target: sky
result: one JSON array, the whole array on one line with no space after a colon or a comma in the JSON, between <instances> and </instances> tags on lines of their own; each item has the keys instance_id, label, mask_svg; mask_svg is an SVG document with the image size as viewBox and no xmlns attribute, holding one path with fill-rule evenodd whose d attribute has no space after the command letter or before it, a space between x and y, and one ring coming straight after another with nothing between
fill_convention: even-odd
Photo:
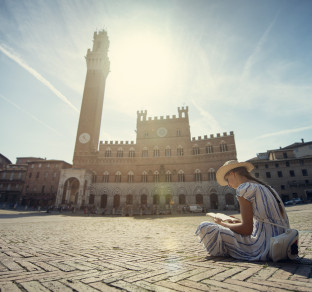
<instances>
[{"instance_id":1,"label":"sky","mask_svg":"<svg viewBox=\"0 0 312 292\"><path fill-rule=\"evenodd\" d=\"M110 70L106 83L100 138L103 141L135 141L136 115L138 110L147 110L147 117L178 115L177 107L188 106L191 136L195 137L234 131L238 161L250 160L259 153L287 146L302 139L307 142L312 140L312 1L294 0L187 0L31 0L0 0L0 153L15 163L17 157L37 157L61 160L72 163L73 154L86 73L85 57L88 48L92 48L93 32L106 29L110 42L109 52Z\"/></svg>"}]
</instances>

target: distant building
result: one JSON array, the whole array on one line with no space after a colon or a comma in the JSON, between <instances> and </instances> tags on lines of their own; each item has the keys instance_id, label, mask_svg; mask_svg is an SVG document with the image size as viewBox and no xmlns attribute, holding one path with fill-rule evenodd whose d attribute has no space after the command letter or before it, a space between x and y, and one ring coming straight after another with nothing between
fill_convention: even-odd
<instances>
[{"instance_id":1,"label":"distant building","mask_svg":"<svg viewBox=\"0 0 312 292\"><path fill-rule=\"evenodd\" d=\"M21 195L24 185L26 173L28 166L28 162L39 160L43 160L42 158L25 157L21 158L17 158L16 164L9 163L4 166L0 171L0 202L8 207L12 207L20 202Z\"/></svg>"},{"instance_id":2,"label":"distant building","mask_svg":"<svg viewBox=\"0 0 312 292\"><path fill-rule=\"evenodd\" d=\"M280 195L283 201L287 201L291 199L298 198L305 200L312 200L312 142L304 142L304 140L300 143L295 143L279 149L269 150L264 153L259 153L256 158L248 160L250 162L255 166L253 173L256 177L266 181L269 185L273 186Z\"/></svg>"},{"instance_id":3,"label":"distant building","mask_svg":"<svg viewBox=\"0 0 312 292\"><path fill-rule=\"evenodd\" d=\"M45 208L51 206L55 204L56 197L58 185L59 183L61 170L66 168L70 168L73 166L66 162L59 160L45 160L40 160L28 162L28 166L27 171L25 177L25 181L21 197L20 202L22 206L35 207L41 207Z\"/></svg>"},{"instance_id":4,"label":"distant building","mask_svg":"<svg viewBox=\"0 0 312 292\"><path fill-rule=\"evenodd\" d=\"M224 209L226 205L236 208L234 197L236 192L228 187L220 187L216 181L216 171L225 161L235 159L237 155L234 136L232 132L195 138L191 138L188 111L188 107L178 108L178 115L154 117L147 117L147 111L137 111L136 142L130 141L99 141L100 128L106 78L109 72L110 63L107 56L109 41L105 30L94 34L93 49L88 51L86 56L87 72L73 159L73 169L62 169L56 204L58 206L70 205L79 208L91 207L107 214L135 214L144 213L148 214L171 211L181 211L187 207L196 204L208 209Z\"/></svg>"},{"instance_id":5,"label":"distant building","mask_svg":"<svg viewBox=\"0 0 312 292\"><path fill-rule=\"evenodd\" d=\"M12 162L6 157L0 153L0 170L5 169L8 164L12 164Z\"/></svg>"}]
</instances>

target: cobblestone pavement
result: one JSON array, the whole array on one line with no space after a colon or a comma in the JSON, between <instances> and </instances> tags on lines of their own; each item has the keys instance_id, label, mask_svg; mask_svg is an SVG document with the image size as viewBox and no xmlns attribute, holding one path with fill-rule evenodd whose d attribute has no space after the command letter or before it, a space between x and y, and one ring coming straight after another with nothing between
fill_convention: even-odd
<instances>
[{"instance_id":1,"label":"cobblestone pavement","mask_svg":"<svg viewBox=\"0 0 312 292\"><path fill-rule=\"evenodd\" d=\"M140 217L90 217L40 213L25 213L0 210L0 291L79 291L83 292L94 291L241 291L312 291L311 271L312 267L312 204L287 207L288 214L293 227L300 230L300 255L304 258L295 262L290 261L277 263L267 262L244 262L229 258L209 257L193 232L199 223L209 218L204 216Z\"/></svg>"}]
</instances>

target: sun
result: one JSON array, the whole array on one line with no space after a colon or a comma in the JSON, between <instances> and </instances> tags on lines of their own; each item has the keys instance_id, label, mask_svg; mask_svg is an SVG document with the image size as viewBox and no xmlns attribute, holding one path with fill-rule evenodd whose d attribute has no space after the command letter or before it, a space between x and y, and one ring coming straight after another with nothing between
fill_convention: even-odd
<instances>
[{"instance_id":1,"label":"sun","mask_svg":"<svg viewBox=\"0 0 312 292\"><path fill-rule=\"evenodd\" d=\"M110 82L115 82L111 85L117 90L119 90L119 94L123 93L127 96L146 96L158 94L164 94L170 87L176 75L178 64L172 40L166 36L148 31L135 31L127 34L115 40L116 44L111 44L109 55L111 66L111 78Z\"/></svg>"}]
</instances>

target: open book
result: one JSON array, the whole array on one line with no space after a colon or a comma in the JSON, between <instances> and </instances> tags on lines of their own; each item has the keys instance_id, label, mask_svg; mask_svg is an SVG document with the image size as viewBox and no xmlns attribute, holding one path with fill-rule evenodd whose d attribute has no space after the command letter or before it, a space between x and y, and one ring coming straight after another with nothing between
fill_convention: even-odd
<instances>
[{"instance_id":1,"label":"open book","mask_svg":"<svg viewBox=\"0 0 312 292\"><path fill-rule=\"evenodd\" d=\"M227 215L220 213L206 213L206 215L211 217L214 218L218 218L222 220L223 221L231 220L231 221L235 219L237 219L232 217L231 217Z\"/></svg>"}]
</instances>

